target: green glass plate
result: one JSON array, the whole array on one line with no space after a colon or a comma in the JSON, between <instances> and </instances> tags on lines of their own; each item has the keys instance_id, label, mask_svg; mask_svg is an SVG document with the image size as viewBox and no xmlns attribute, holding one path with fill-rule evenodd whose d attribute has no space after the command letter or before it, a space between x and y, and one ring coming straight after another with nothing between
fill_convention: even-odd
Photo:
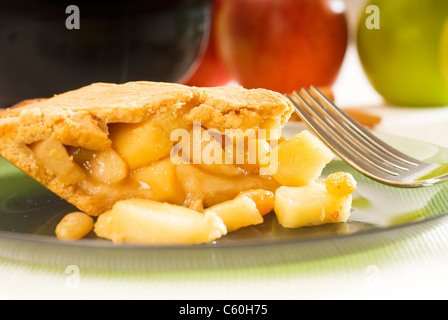
<instances>
[{"instance_id":1,"label":"green glass plate","mask_svg":"<svg viewBox=\"0 0 448 320\"><path fill-rule=\"evenodd\" d=\"M324 174L337 171L347 171L352 173L358 181L358 189L354 196L353 211L349 223L294 229L285 229L278 225L274 214L267 215L263 224L238 230L213 243L196 246L150 246L116 245L98 238L92 233L85 239L72 243L59 242L54 235L55 227L65 214L77 209L58 197L1 158L0 159L0 257L35 263L66 266L71 265L94 269L127 270L195 270L237 268L292 263L313 259L320 259L384 245L411 236L416 232L426 230L446 217L448 210L448 184L418 189L399 189L377 183L356 172L341 161L335 160L327 166ZM389 136L380 136L400 150L420 159L436 163L448 163L448 150L430 144ZM300 125L290 124L284 132L286 136L291 136L303 129Z\"/></svg>"}]
</instances>

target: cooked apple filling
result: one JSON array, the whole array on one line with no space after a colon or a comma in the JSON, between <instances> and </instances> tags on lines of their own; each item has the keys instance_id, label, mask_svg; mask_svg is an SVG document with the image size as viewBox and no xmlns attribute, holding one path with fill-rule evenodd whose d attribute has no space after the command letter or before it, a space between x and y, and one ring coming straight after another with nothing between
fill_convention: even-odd
<instances>
[{"instance_id":1,"label":"cooked apple filling","mask_svg":"<svg viewBox=\"0 0 448 320\"><path fill-rule=\"evenodd\" d=\"M90 150L80 147L65 146L59 141L52 137L30 145L37 158L64 183L74 184L92 197L108 198L109 209L99 218L95 228L97 235L114 241L151 244L170 243L198 243L211 241L229 232L251 225L262 223L264 215L275 209L281 224L285 227L297 227L346 221L349 215L355 183L345 174L332 175L325 181L318 181L324 167L332 160L333 154L316 138L306 131L286 140L277 133L269 135L280 139L267 139L265 132L255 130L228 134L208 130L202 127L181 126L183 135L174 136L159 126L151 119L139 124L111 124L108 129L111 144L103 150ZM165 215L167 220L174 219L179 213L181 217L171 224L172 230L166 224L164 233L149 231L158 228ZM192 231L190 224L194 224L197 231ZM143 231L135 232L150 223ZM187 227L191 229L186 234L183 228ZM184 236L172 236L180 232ZM149 218L153 214L162 216ZM207 230L199 229L206 225Z\"/></svg>"},{"instance_id":2,"label":"cooked apple filling","mask_svg":"<svg viewBox=\"0 0 448 320\"><path fill-rule=\"evenodd\" d=\"M227 136L215 131L211 137L202 126L197 130L183 125L185 136L178 141L172 141L168 132L159 126L152 119L138 124L113 124L109 126L110 146L102 150L90 150L80 147L65 146L59 141L52 137L30 145L39 160L63 182L76 185L92 197L109 197L110 208L117 201L132 197L148 199L191 207L199 210L235 198L240 192L253 189L274 191L281 185L271 176L259 174L261 166L259 154L264 154L265 159L270 151L270 140L259 140L254 133L254 150L249 150L249 143L247 135L242 137L243 145L242 149L237 146L238 138L234 136ZM208 160L206 154L213 158ZM225 144L225 139L231 142Z\"/></svg>"}]
</instances>

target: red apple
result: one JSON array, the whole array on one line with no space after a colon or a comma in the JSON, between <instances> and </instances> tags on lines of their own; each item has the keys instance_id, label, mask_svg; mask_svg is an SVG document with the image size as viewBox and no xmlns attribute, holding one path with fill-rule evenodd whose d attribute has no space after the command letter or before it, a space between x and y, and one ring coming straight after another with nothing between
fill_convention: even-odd
<instances>
[{"instance_id":1,"label":"red apple","mask_svg":"<svg viewBox=\"0 0 448 320\"><path fill-rule=\"evenodd\" d=\"M346 52L348 40L348 28L345 12L345 7L342 0L223 0L222 5L217 17L217 34L219 51L232 76L243 86L247 88L265 88L284 93L312 85L319 86L332 86L337 78Z\"/></svg>"},{"instance_id":2,"label":"red apple","mask_svg":"<svg viewBox=\"0 0 448 320\"><path fill-rule=\"evenodd\" d=\"M193 73L184 83L191 86L207 87L224 85L231 81L231 78L227 69L217 51L217 44L218 40L216 37L216 14L220 11L222 0L215 0L213 7L213 11L211 25L210 38L207 47L203 56L199 62L197 69Z\"/></svg>"}]
</instances>

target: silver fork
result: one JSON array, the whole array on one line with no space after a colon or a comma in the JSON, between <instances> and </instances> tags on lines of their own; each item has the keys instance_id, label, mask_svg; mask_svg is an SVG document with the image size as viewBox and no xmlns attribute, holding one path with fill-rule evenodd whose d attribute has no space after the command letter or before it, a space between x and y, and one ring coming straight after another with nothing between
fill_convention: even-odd
<instances>
[{"instance_id":1,"label":"silver fork","mask_svg":"<svg viewBox=\"0 0 448 320\"><path fill-rule=\"evenodd\" d=\"M419 161L395 149L381 140L338 107L314 86L310 90L302 89L300 93L296 91L292 94L285 95L293 104L298 115L327 146L338 156L349 165L363 174L379 182L397 187L412 188L428 186L448 181L448 174L422 180L421 178L437 169L441 165Z\"/></svg>"}]
</instances>

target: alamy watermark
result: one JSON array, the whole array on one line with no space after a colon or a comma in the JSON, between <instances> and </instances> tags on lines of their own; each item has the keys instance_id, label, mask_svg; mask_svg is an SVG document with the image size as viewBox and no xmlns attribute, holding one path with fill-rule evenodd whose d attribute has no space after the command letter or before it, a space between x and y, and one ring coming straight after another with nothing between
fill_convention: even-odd
<instances>
[{"instance_id":1,"label":"alamy watermark","mask_svg":"<svg viewBox=\"0 0 448 320\"><path fill-rule=\"evenodd\" d=\"M369 15L366 20L365 25L367 29L372 30L377 30L381 29L380 10L379 6L373 5L369 5L366 9L365 13Z\"/></svg>"},{"instance_id":2,"label":"alamy watermark","mask_svg":"<svg viewBox=\"0 0 448 320\"><path fill-rule=\"evenodd\" d=\"M81 28L80 15L80 10L78 6L74 5L69 5L66 9L66 14L70 14L69 15L66 19L66 20L65 24L67 29L71 30L75 29L78 30Z\"/></svg>"},{"instance_id":3,"label":"alamy watermark","mask_svg":"<svg viewBox=\"0 0 448 320\"><path fill-rule=\"evenodd\" d=\"M370 265L366 268L365 272L366 276L365 283L367 288L370 289L375 289L373 290L379 289L380 284L381 280L381 273L380 268L376 265Z\"/></svg>"},{"instance_id":4,"label":"alamy watermark","mask_svg":"<svg viewBox=\"0 0 448 320\"><path fill-rule=\"evenodd\" d=\"M65 273L68 275L66 279L66 288L69 290L78 290L80 287L80 270L78 266L74 265L70 265L66 267Z\"/></svg>"},{"instance_id":5,"label":"alamy watermark","mask_svg":"<svg viewBox=\"0 0 448 320\"><path fill-rule=\"evenodd\" d=\"M81 28L80 11L79 7L76 5L68 5L65 13L69 15L66 19L65 24L67 29L72 30L78 30ZM366 20L365 25L367 29L371 30L375 29L377 30L381 28L380 21L380 8L375 5L370 5L366 7L365 13L369 15Z\"/></svg>"},{"instance_id":6,"label":"alamy watermark","mask_svg":"<svg viewBox=\"0 0 448 320\"><path fill-rule=\"evenodd\" d=\"M255 130L229 129L225 130L224 134L214 129L203 129L200 122L194 122L192 131L181 129L176 129L171 132L170 140L176 143L171 151L170 156L172 163L177 164L183 163L196 164L203 164L256 165L260 166L259 175L272 175L276 173L278 168L278 138L280 135L280 129L259 129Z\"/></svg>"}]
</instances>

